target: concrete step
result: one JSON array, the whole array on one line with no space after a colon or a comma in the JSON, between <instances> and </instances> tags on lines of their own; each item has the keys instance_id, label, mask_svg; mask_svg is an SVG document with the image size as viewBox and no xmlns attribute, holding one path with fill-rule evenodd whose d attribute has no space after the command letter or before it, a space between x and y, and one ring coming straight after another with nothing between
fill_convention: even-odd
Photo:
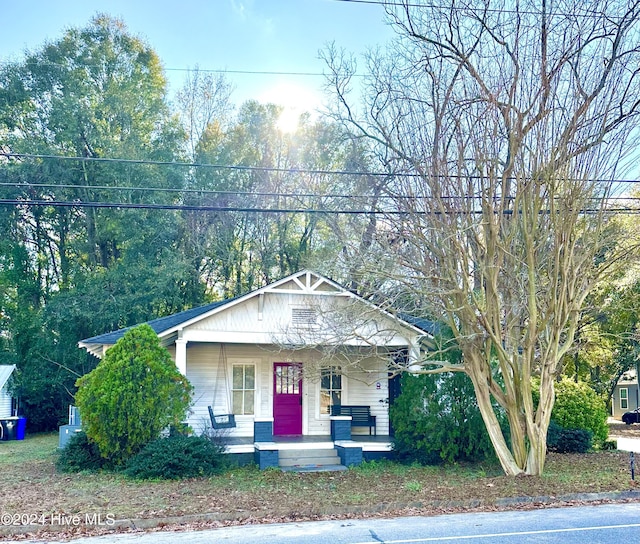
<instances>
[{"instance_id":1,"label":"concrete step","mask_svg":"<svg viewBox=\"0 0 640 544\"><path fill-rule=\"evenodd\" d=\"M317 457L332 457L337 456L337 449L333 448L313 448L291 449L283 449L279 450L279 454L280 458L294 458Z\"/></svg>"},{"instance_id":2,"label":"concrete step","mask_svg":"<svg viewBox=\"0 0 640 544\"><path fill-rule=\"evenodd\" d=\"M312 472L325 472L346 471L347 467L343 465L338 464L336 465L306 466L293 466L281 467L282 472L299 472L303 473Z\"/></svg>"},{"instance_id":3,"label":"concrete step","mask_svg":"<svg viewBox=\"0 0 640 544\"><path fill-rule=\"evenodd\" d=\"M314 467L323 466L340 465L340 459L336 450L332 449L312 449L290 450L281 450L279 453L279 467Z\"/></svg>"}]
</instances>

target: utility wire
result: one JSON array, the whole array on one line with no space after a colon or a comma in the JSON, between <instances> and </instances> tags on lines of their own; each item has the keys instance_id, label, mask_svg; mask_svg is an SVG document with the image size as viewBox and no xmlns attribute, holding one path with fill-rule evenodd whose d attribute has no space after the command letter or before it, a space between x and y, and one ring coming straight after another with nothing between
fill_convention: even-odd
<instances>
[{"instance_id":1,"label":"utility wire","mask_svg":"<svg viewBox=\"0 0 640 544\"><path fill-rule=\"evenodd\" d=\"M134 209L166 210L220 212L236 212L278 214L314 214L337 215L382 215L387 216L438 215L481 215L486 213L482 210L455 210L446 212L434 211L376 210L319 209L315 208L276 208L229 206L219 206L176 204L159 204L108 202L90 202L76 201L42 200L0 199L0 206L25 207L56 207L79 208ZM599 209L595 208L587 208L579 210L582 215L591 215L600 213L633 215L640 214L640 209L626 208ZM514 215L514 210L503 210L502 215ZM540 210L539 215L551 214L551 210Z\"/></svg>"},{"instance_id":2,"label":"utility wire","mask_svg":"<svg viewBox=\"0 0 640 544\"><path fill-rule=\"evenodd\" d=\"M520 15L530 15L551 17L558 16L574 18L591 19L601 18L606 16L609 20L614 18L601 11L591 10L586 10L582 12L565 12L547 11L543 13L542 10L521 10L501 8L494 8L474 7L455 5L453 2L449 5L436 4L431 2L406 1L408 2L385 0L333 0L337 2L357 4L376 5L387 7L418 8L425 9L444 9L448 12L454 11L458 11L478 13L509 14ZM631 7L628 11L632 11Z\"/></svg>"},{"instance_id":3,"label":"utility wire","mask_svg":"<svg viewBox=\"0 0 640 544\"><path fill-rule=\"evenodd\" d=\"M196 67L192 68L186 67L168 67L163 70L167 72L193 72L221 74L242 75L273 76L289 76L312 77L325 77L329 74L322 72L276 71L270 71L235 69L215 69ZM67 68L67 64L51 62L40 62L39 65L54 67ZM13 61L0 61L0 66L10 66L16 63ZM366 77L366 74L352 74L348 74L353 77ZM85 65L85 67L90 68L90 65Z\"/></svg>"},{"instance_id":4,"label":"utility wire","mask_svg":"<svg viewBox=\"0 0 640 544\"><path fill-rule=\"evenodd\" d=\"M0 157L19 159L33 159L71 161L115 163L123 164L199 168L256 172L269 172L295 174L334 175L366 176L375 177L400 178L421 178L421 174L402 172L394 173L369 171L349 170L334 170L299 168L290 168L202 163L171 161L158 161L142 159L131 159L107 157L88 157L6 152L0 152ZM597 178L584 181L595 183L624 184L638 184L640 180L608 179ZM438 177L444 179L454 179L477 180L486 179L487 176L473 175L466 176L462 175L439 175ZM577 181L570 178L568 181Z\"/></svg>"},{"instance_id":5,"label":"utility wire","mask_svg":"<svg viewBox=\"0 0 640 544\"><path fill-rule=\"evenodd\" d=\"M192 194L204 195L271 198L277 199L282 198L324 198L354 200L374 199L379 200L419 200L425 197L398 194L362 195L330 193L299 193L255 191L220 190L184 188L171 188L128 186L84 185L28 182L0 182L0 187L12 187L23 189L51 188L56 189L80 189L84 190L134 192ZM441 195L437 198L444 200L471 200L481 198L478 196L471 195L455 196ZM640 201L640 197L611 196L604 199L608 201L616 201L629 202ZM511 199L515 197L505 197L505 201Z\"/></svg>"},{"instance_id":6,"label":"utility wire","mask_svg":"<svg viewBox=\"0 0 640 544\"><path fill-rule=\"evenodd\" d=\"M268 172L318 174L327 175L361 175L381 177L390 176L390 174L381 172L361 171L332 170L316 169L271 167L236 165L201 163L170 161L157 161L141 159L125 159L119 158L97 157L63 156L57 155L14 153L0 152L0 156L17 159L21 158L34 159L46 159L66 161L98 162L128 164L196 168L223 169L230 170L247 171ZM392 175L396 177L415 177L417 174L404 174L401 173Z\"/></svg>"}]
</instances>

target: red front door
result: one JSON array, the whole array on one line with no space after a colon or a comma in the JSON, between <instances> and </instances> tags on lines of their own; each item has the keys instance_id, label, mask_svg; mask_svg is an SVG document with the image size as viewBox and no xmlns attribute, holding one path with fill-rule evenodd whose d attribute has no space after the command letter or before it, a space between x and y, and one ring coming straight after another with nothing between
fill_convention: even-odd
<instances>
[{"instance_id":1,"label":"red front door","mask_svg":"<svg viewBox=\"0 0 640 544\"><path fill-rule=\"evenodd\" d=\"M299 365L291 363L274 363L274 403L273 407L274 425L274 435L302 435L302 379Z\"/></svg>"}]
</instances>

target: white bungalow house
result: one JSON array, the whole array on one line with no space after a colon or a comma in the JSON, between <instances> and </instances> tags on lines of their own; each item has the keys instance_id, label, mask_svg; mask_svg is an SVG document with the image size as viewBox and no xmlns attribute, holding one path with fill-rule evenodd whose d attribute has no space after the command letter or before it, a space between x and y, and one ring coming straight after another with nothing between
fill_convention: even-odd
<instances>
[{"instance_id":1,"label":"white bungalow house","mask_svg":"<svg viewBox=\"0 0 640 544\"><path fill-rule=\"evenodd\" d=\"M326 277L305 269L243 296L195 308L148 322L173 356L178 368L194 386L194 400L188 423L197 434L211 430L212 423L224 436L228 453L249 454L262 466L334 464L348 465L389 451L391 447L388 408L397 393L397 380L390 380L389 363L399 352L410 361L415 360L429 337L428 322L401 319L375 306ZM120 330L80 341L79 346L100 358L127 330ZM323 463L321 449L332 459Z\"/></svg>"}]
</instances>

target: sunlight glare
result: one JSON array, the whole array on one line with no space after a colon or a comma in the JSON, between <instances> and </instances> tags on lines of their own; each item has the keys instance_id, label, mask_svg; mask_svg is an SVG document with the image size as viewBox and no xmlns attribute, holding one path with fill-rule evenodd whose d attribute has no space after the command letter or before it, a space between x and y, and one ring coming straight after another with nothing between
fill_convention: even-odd
<instances>
[{"instance_id":1,"label":"sunlight glare","mask_svg":"<svg viewBox=\"0 0 640 544\"><path fill-rule=\"evenodd\" d=\"M283 133L290 134L296 132L299 126L300 116L305 113L309 113L314 119L316 111L321 105L322 101L317 92L312 89L295 83L282 82L267 90L261 95L259 99L262 103L271 103L279 105L284 108L278 120L277 125L278 129Z\"/></svg>"}]
</instances>

